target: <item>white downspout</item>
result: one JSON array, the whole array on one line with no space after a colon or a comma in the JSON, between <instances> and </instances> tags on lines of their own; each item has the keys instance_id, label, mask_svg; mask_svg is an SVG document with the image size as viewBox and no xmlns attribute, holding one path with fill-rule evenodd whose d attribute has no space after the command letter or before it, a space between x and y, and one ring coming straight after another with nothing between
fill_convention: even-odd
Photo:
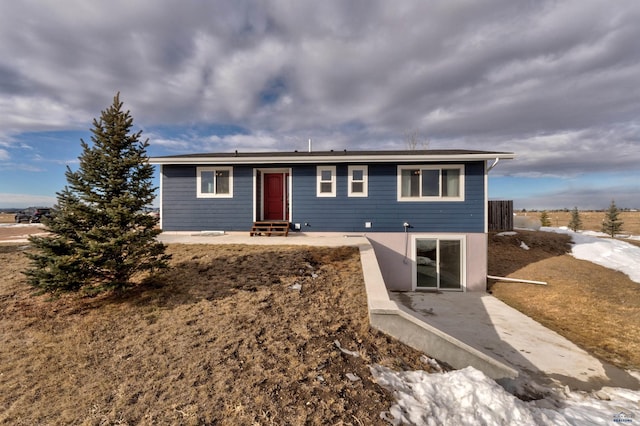
<instances>
[{"instance_id":1,"label":"white downspout","mask_svg":"<svg viewBox=\"0 0 640 426\"><path fill-rule=\"evenodd\" d=\"M497 157L492 165L491 164L487 170L487 174L488 173L497 165L500 160L500 159L501 158Z\"/></svg>"}]
</instances>

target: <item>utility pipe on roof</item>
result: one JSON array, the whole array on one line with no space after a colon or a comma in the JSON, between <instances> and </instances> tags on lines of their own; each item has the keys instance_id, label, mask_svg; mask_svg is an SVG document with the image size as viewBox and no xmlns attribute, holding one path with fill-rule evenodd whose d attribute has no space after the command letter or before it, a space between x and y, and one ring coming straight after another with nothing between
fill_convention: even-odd
<instances>
[{"instance_id":1,"label":"utility pipe on roof","mask_svg":"<svg viewBox=\"0 0 640 426\"><path fill-rule=\"evenodd\" d=\"M310 137L308 140L308 150L311 154L312 150L312 140Z\"/></svg>"}]
</instances>

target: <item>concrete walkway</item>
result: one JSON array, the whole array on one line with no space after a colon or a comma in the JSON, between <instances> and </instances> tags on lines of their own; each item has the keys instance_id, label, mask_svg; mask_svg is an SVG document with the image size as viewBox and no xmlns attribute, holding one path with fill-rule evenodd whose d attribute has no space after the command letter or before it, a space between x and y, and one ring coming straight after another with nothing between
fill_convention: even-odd
<instances>
[{"instance_id":1,"label":"concrete walkway","mask_svg":"<svg viewBox=\"0 0 640 426\"><path fill-rule=\"evenodd\" d=\"M568 386L572 389L593 390L606 386L613 386L640 389L640 381L624 371L601 362L566 339L486 293L427 293L423 292L389 293L386 289L373 248L363 234L348 235L333 233L307 235L295 232L286 237L249 237L247 232L222 234L210 231L206 232L163 232L158 239L166 243L283 245L334 246L359 246L367 295L370 321L373 327L391 335L408 344L457 368L472 365L498 381L512 392L534 397L550 386Z\"/></svg>"},{"instance_id":2,"label":"concrete walkway","mask_svg":"<svg viewBox=\"0 0 640 426\"><path fill-rule=\"evenodd\" d=\"M508 383L519 391L528 386L530 391L536 391L534 384L546 387L552 385L568 386L572 389L581 390L597 390L604 386L610 386L640 389L640 381L622 370L600 361L565 338L488 294L475 292L471 293L435 293L415 292L399 293L393 292L391 297L404 311L491 357L501 361L519 371L519 377Z\"/></svg>"},{"instance_id":3,"label":"concrete walkway","mask_svg":"<svg viewBox=\"0 0 640 426\"><path fill-rule=\"evenodd\" d=\"M287 237L281 236L249 236L249 232L230 232L222 233L222 231L182 232L174 232L168 231L159 235L158 239L163 242L168 244L172 243L195 244L239 244L262 245L301 245L334 247L339 246L358 246L362 244L368 244L368 240L361 234L323 233L319 233L309 236L302 233L292 232Z\"/></svg>"}]
</instances>

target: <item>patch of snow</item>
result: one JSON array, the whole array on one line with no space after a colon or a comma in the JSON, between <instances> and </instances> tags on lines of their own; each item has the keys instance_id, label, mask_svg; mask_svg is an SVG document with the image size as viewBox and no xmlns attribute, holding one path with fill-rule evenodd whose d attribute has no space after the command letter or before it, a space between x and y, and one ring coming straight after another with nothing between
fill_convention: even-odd
<instances>
[{"instance_id":1,"label":"patch of snow","mask_svg":"<svg viewBox=\"0 0 640 426\"><path fill-rule=\"evenodd\" d=\"M634 245L620 240L594 237L592 231L586 232L576 232L554 228L546 227L540 229L549 232L563 233L571 236L573 241L572 255L578 259L589 261L605 267L623 272L633 281L640 283L640 247Z\"/></svg>"},{"instance_id":2,"label":"patch of snow","mask_svg":"<svg viewBox=\"0 0 640 426\"><path fill-rule=\"evenodd\" d=\"M609 235L605 233L597 231L591 231L588 230L584 231L580 231L579 233L583 235L597 237L609 237Z\"/></svg>"},{"instance_id":3,"label":"patch of snow","mask_svg":"<svg viewBox=\"0 0 640 426\"><path fill-rule=\"evenodd\" d=\"M640 381L640 371L628 370L626 372Z\"/></svg>"},{"instance_id":4,"label":"patch of snow","mask_svg":"<svg viewBox=\"0 0 640 426\"><path fill-rule=\"evenodd\" d=\"M343 353L347 355L358 357L360 356L359 352L351 351L347 349L343 348L338 340L335 340L334 343L335 346Z\"/></svg>"},{"instance_id":5,"label":"patch of snow","mask_svg":"<svg viewBox=\"0 0 640 426\"><path fill-rule=\"evenodd\" d=\"M433 371L438 372L443 372L443 370L438 361L425 355L421 355L420 360L422 362L428 365Z\"/></svg>"},{"instance_id":6,"label":"patch of snow","mask_svg":"<svg viewBox=\"0 0 640 426\"><path fill-rule=\"evenodd\" d=\"M513 231L504 231L506 232L501 232L495 235L498 236L510 236L517 235L517 232Z\"/></svg>"},{"instance_id":7,"label":"patch of snow","mask_svg":"<svg viewBox=\"0 0 640 426\"><path fill-rule=\"evenodd\" d=\"M555 417L549 417L540 410L534 411L523 402L510 394L494 381L472 367L445 373L430 374L423 371L411 371L397 372L383 366L376 365L370 367L374 379L382 386L393 391L397 403L391 407L386 418L395 425L405 424L420 425L469 425L473 424L492 425L505 425L509 424L526 425L552 424Z\"/></svg>"},{"instance_id":8,"label":"patch of snow","mask_svg":"<svg viewBox=\"0 0 640 426\"><path fill-rule=\"evenodd\" d=\"M468 424L499 425L517 424L522 425L562 425L613 424L615 416L623 415L632 418L637 413L640 391L634 391L618 388L604 388L600 391L601 397L603 392L608 399L602 400L593 393L567 391L565 395L558 395L535 401L525 402L510 394L494 381L472 367L445 373L430 374L423 371L409 371L397 372L380 365L375 365L370 367L373 376L377 383L393 392L397 402L386 413L381 413L381 417L395 425L405 424L418 425L464 425Z\"/></svg>"},{"instance_id":9,"label":"patch of snow","mask_svg":"<svg viewBox=\"0 0 640 426\"><path fill-rule=\"evenodd\" d=\"M529 250L530 249L528 245L523 241L522 241L520 245L520 249L521 248L525 250Z\"/></svg>"},{"instance_id":10,"label":"patch of snow","mask_svg":"<svg viewBox=\"0 0 640 426\"><path fill-rule=\"evenodd\" d=\"M353 373L346 373L346 375L345 375L348 380L352 382L360 381L361 380L360 377Z\"/></svg>"}]
</instances>

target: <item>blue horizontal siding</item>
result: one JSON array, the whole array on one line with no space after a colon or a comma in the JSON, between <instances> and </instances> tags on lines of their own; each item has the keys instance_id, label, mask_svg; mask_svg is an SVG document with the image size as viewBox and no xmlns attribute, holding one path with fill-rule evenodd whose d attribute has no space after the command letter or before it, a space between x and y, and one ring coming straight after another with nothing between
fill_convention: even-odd
<instances>
[{"instance_id":1,"label":"blue horizontal siding","mask_svg":"<svg viewBox=\"0 0 640 426\"><path fill-rule=\"evenodd\" d=\"M253 221L253 167L276 168L292 167L292 222L301 224L304 232L402 232L404 222L411 223L411 232L484 232L484 162L474 162L465 164L465 201L459 202L401 202L397 201L397 164L368 164L368 197L348 197L348 164L336 164L336 197L316 197L316 165L275 165L235 166L233 170L234 197L229 199L223 198L197 199L196 194L196 166L164 166L162 180L163 226L164 230L198 230L219 229L232 231L249 230ZM365 228L365 222L372 222L372 228Z\"/></svg>"},{"instance_id":2,"label":"blue horizontal siding","mask_svg":"<svg viewBox=\"0 0 640 426\"><path fill-rule=\"evenodd\" d=\"M163 229L169 231L226 230L230 231L243 230L250 230L253 219L253 192L252 183L254 170L250 167L233 167L233 198L197 198L196 171L196 166L173 166L163 166L162 181L162 215Z\"/></svg>"},{"instance_id":3,"label":"blue horizontal siding","mask_svg":"<svg viewBox=\"0 0 640 426\"><path fill-rule=\"evenodd\" d=\"M336 197L316 197L316 166L299 166L294 168L293 201L293 222L302 223L302 229L306 231L375 232L400 232L404 230L403 223L410 222L412 232L484 232L484 163L466 163L465 172L465 202L441 202L425 201L397 202L397 165L375 164L368 165L368 197L348 197L348 165L337 165L336 171L337 177ZM372 228L365 228L365 222L372 222Z\"/></svg>"}]
</instances>

